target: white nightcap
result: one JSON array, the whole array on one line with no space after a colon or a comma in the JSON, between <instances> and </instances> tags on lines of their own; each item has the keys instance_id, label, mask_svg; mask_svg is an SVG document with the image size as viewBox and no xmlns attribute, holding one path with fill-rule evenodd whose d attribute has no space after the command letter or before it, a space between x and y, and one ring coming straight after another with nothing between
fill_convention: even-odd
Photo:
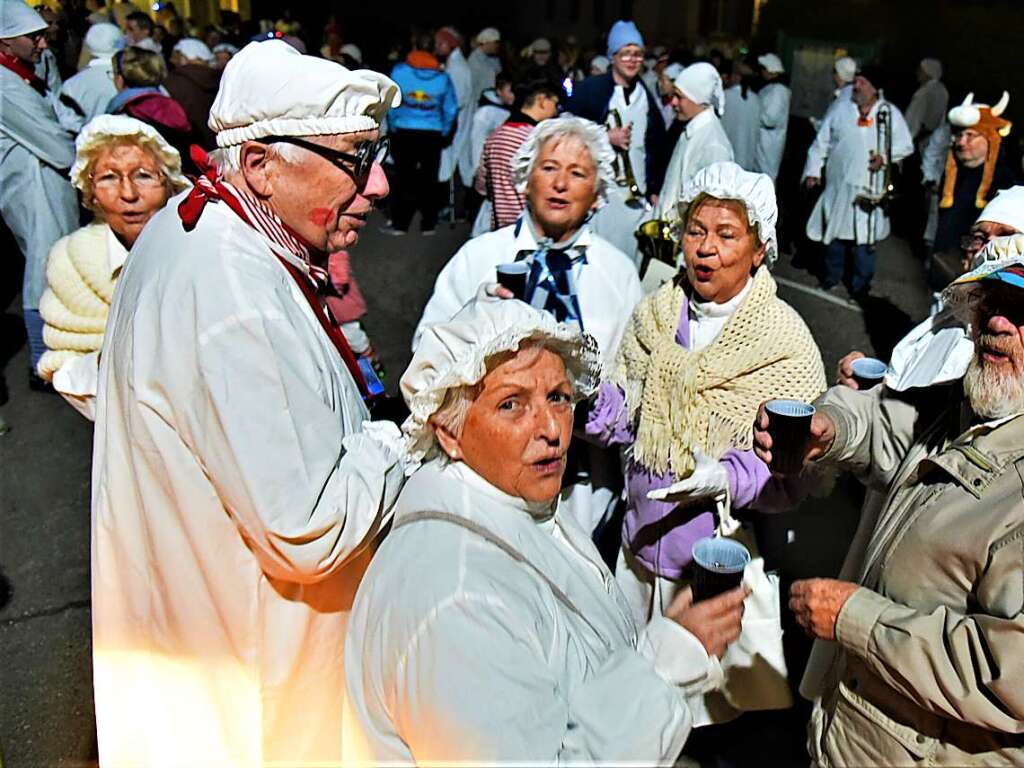
<instances>
[{"instance_id":1,"label":"white nightcap","mask_svg":"<svg viewBox=\"0 0 1024 768\"><path fill-rule=\"evenodd\" d=\"M724 92L720 75L713 65L706 62L697 62L685 68L673 81L673 85L688 98L695 103L711 106L719 117L724 114L725 104Z\"/></svg>"},{"instance_id":2,"label":"white nightcap","mask_svg":"<svg viewBox=\"0 0 1024 768\"><path fill-rule=\"evenodd\" d=\"M976 222L989 221L1011 227L1019 233L1024 233L1024 186L1015 186L997 192L996 196L989 201L976 220Z\"/></svg>"},{"instance_id":3,"label":"white nightcap","mask_svg":"<svg viewBox=\"0 0 1024 768\"><path fill-rule=\"evenodd\" d=\"M279 40L248 43L225 67L218 92L210 111L208 125L217 135L218 147L229 147L271 135L302 136L342 134L377 129L389 108L401 104L401 95L397 85L388 76L368 70L350 70L330 60L301 54L293 47Z\"/></svg>"}]
</instances>

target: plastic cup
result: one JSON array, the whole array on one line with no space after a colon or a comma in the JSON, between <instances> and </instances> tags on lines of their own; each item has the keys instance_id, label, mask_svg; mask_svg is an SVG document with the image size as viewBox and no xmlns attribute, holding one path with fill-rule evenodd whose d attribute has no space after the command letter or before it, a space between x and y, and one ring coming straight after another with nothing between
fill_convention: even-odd
<instances>
[{"instance_id":1,"label":"plastic cup","mask_svg":"<svg viewBox=\"0 0 1024 768\"><path fill-rule=\"evenodd\" d=\"M530 265L526 261L501 264L496 267L497 282L512 292L517 299L524 300L528 276L530 269Z\"/></svg>"},{"instance_id":2,"label":"plastic cup","mask_svg":"<svg viewBox=\"0 0 1024 768\"><path fill-rule=\"evenodd\" d=\"M751 558L749 551L741 544L731 539L714 537L699 539L693 546L694 576L692 586L694 602L711 598L740 586L745 568Z\"/></svg>"},{"instance_id":3,"label":"plastic cup","mask_svg":"<svg viewBox=\"0 0 1024 768\"><path fill-rule=\"evenodd\" d=\"M769 425L768 430L772 438L772 460L770 466L772 471L781 474L796 474L801 471L810 436L811 421L815 411L814 406L797 400L777 399L767 402L765 407L769 417Z\"/></svg>"},{"instance_id":4,"label":"plastic cup","mask_svg":"<svg viewBox=\"0 0 1024 768\"><path fill-rule=\"evenodd\" d=\"M852 364L853 378L857 383L860 390L867 390L881 383L889 367L879 359L867 357L854 360Z\"/></svg>"}]
</instances>

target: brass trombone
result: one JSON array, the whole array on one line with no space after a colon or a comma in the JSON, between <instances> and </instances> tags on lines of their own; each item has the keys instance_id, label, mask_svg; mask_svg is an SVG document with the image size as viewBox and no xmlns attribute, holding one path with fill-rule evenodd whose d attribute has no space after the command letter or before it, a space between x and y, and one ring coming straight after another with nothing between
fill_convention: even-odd
<instances>
[{"instance_id":1,"label":"brass trombone","mask_svg":"<svg viewBox=\"0 0 1024 768\"><path fill-rule=\"evenodd\" d=\"M627 205L634 205L641 202L641 192L637 183L629 155L629 151L618 147L614 147L616 155L615 167L616 175L616 181L618 185L627 189L627 197L625 201ZM611 109L608 116L612 122L612 127L618 129L624 126L618 109Z\"/></svg>"},{"instance_id":2,"label":"brass trombone","mask_svg":"<svg viewBox=\"0 0 1024 768\"><path fill-rule=\"evenodd\" d=\"M896 195L893 171L892 148L892 111L888 104L883 103L879 108L876 115L876 145L875 154L883 157L883 167L870 172L869 183L855 199L855 204L869 215L868 245L873 245L875 241L875 210L880 208L886 213Z\"/></svg>"}]
</instances>

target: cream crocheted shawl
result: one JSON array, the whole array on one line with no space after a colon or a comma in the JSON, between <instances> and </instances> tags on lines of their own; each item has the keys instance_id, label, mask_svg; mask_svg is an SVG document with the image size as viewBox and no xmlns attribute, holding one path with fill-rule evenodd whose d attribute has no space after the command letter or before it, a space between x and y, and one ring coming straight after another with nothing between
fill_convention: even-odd
<instances>
[{"instance_id":1,"label":"cream crocheted shawl","mask_svg":"<svg viewBox=\"0 0 1024 768\"><path fill-rule=\"evenodd\" d=\"M698 448L718 459L731 447L744 451L752 448L752 425L760 402L775 398L791 398L809 402L825 390L826 382L820 352L809 330L797 312L776 296L777 285L764 265L756 271L750 291L713 342L703 350L696 353L680 346L675 338L683 302L688 300L682 286L670 282L643 300L634 311L610 379L624 390L629 414L636 432L632 459L660 475L670 469L677 478L689 477L694 467L694 450Z\"/></svg>"},{"instance_id":2,"label":"cream crocheted shawl","mask_svg":"<svg viewBox=\"0 0 1024 768\"><path fill-rule=\"evenodd\" d=\"M68 359L100 349L116 280L110 273L107 239L109 228L105 223L95 223L82 228L58 241L49 254L46 274L48 286L40 301L39 310L45 323L43 337L47 349L37 365L37 373L47 381Z\"/></svg>"}]
</instances>

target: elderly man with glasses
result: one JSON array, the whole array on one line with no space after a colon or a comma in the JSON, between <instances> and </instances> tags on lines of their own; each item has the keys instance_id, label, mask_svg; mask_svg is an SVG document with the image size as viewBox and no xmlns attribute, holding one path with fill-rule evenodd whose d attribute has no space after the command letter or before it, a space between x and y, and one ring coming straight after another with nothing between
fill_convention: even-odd
<instances>
[{"instance_id":1,"label":"elderly man with glasses","mask_svg":"<svg viewBox=\"0 0 1024 768\"><path fill-rule=\"evenodd\" d=\"M48 253L56 241L75 230L78 225L77 197L66 174L75 159L73 137L61 127L55 109L56 97L33 70L47 46L45 33L48 25L38 13L19 0L0 0L0 216L11 231L25 259L22 300L33 371L45 350L39 302L46 285L45 273ZM32 372L29 379L33 388L43 388L47 385Z\"/></svg>"},{"instance_id":2,"label":"elderly man with glasses","mask_svg":"<svg viewBox=\"0 0 1024 768\"><path fill-rule=\"evenodd\" d=\"M380 165L379 124L400 97L388 77L300 54L286 43L271 40L246 46L227 66L209 119L219 147L212 157L193 147L193 159L203 172L192 190L175 198L150 221L131 252L111 307L100 364L92 500L94 671L99 757L104 766L334 764L341 760L343 677L340 661L352 596L405 477L397 427L386 422L369 423L363 370L320 300L326 253L353 247L373 205L389 191Z\"/></svg>"}]
</instances>

